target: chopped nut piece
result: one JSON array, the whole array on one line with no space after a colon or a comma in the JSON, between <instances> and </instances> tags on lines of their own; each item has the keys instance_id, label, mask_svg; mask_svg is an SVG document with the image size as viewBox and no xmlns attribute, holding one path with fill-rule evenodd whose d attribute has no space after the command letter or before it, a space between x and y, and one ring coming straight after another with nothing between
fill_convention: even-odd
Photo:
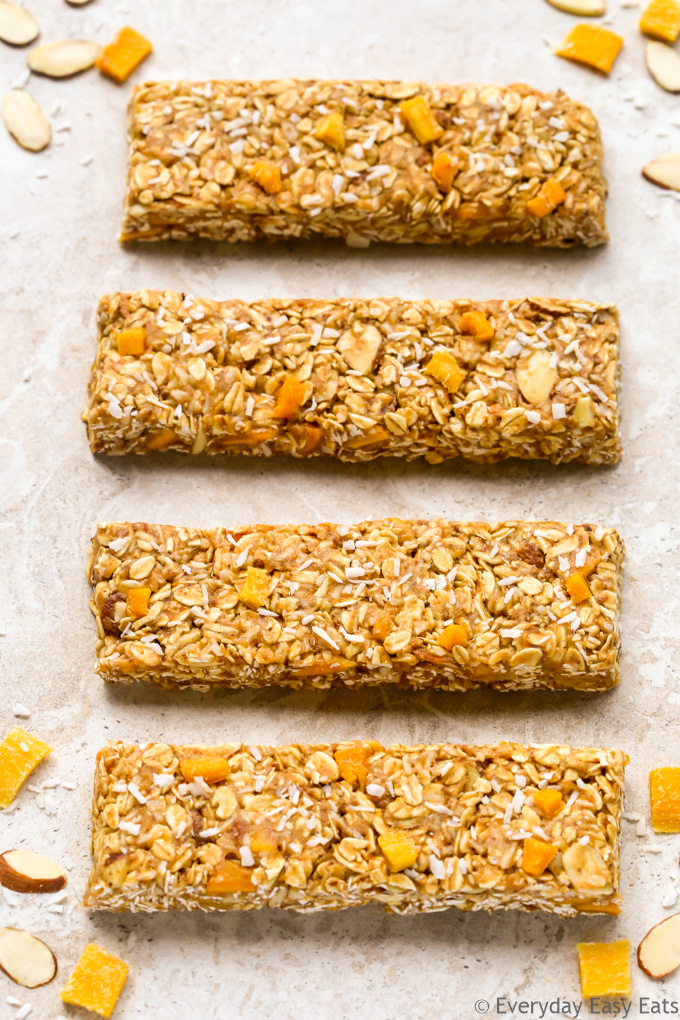
<instances>
[{"instance_id":1,"label":"chopped nut piece","mask_svg":"<svg viewBox=\"0 0 680 1020\"><path fill-rule=\"evenodd\" d=\"M141 618L147 614L149 600L152 593L150 588L134 588L129 591L127 597L127 613L134 619Z\"/></svg>"},{"instance_id":2,"label":"chopped nut piece","mask_svg":"<svg viewBox=\"0 0 680 1020\"><path fill-rule=\"evenodd\" d=\"M667 91L674 93L680 92L680 55L670 46L662 42L651 40L646 43L645 53L647 68L658 85Z\"/></svg>"},{"instance_id":3,"label":"chopped nut piece","mask_svg":"<svg viewBox=\"0 0 680 1020\"><path fill-rule=\"evenodd\" d=\"M572 29L565 38L559 48L555 50L556 54L565 58L588 65L606 74L610 72L616 58L623 44L623 38L615 33L601 26L585 24L579 24Z\"/></svg>"},{"instance_id":4,"label":"chopped nut piece","mask_svg":"<svg viewBox=\"0 0 680 1020\"><path fill-rule=\"evenodd\" d=\"M91 942L85 949L61 994L61 998L65 1003L82 1007L90 1010L106 1018L110 1017L121 993L129 972L128 964Z\"/></svg>"},{"instance_id":5,"label":"chopped nut piece","mask_svg":"<svg viewBox=\"0 0 680 1020\"><path fill-rule=\"evenodd\" d=\"M184 758L180 764L182 774L189 783L199 776L209 783L220 782L229 777L230 771L229 763L226 758L219 756L210 756L196 759Z\"/></svg>"},{"instance_id":6,"label":"chopped nut piece","mask_svg":"<svg viewBox=\"0 0 680 1020\"><path fill-rule=\"evenodd\" d=\"M2 108L3 118L8 131L23 148L30 151L41 151L49 144L51 137L51 129L49 121L34 98L21 89L13 89L4 93L2 100Z\"/></svg>"},{"instance_id":7,"label":"chopped nut piece","mask_svg":"<svg viewBox=\"0 0 680 1020\"><path fill-rule=\"evenodd\" d=\"M593 596L589 588L585 580L582 572L577 571L570 575L565 582L565 586L569 595L574 603L577 604Z\"/></svg>"},{"instance_id":8,"label":"chopped nut piece","mask_svg":"<svg viewBox=\"0 0 680 1020\"><path fill-rule=\"evenodd\" d=\"M77 40L67 39L44 44L32 49L27 56L27 63L32 71L54 78L68 77L79 73L93 66L99 53L99 45L85 40Z\"/></svg>"},{"instance_id":9,"label":"chopped nut piece","mask_svg":"<svg viewBox=\"0 0 680 1020\"><path fill-rule=\"evenodd\" d=\"M428 102L424 96L420 95L401 102L399 110L421 145L426 145L436 140L443 134L443 130L436 119Z\"/></svg>"},{"instance_id":10,"label":"chopped nut piece","mask_svg":"<svg viewBox=\"0 0 680 1020\"><path fill-rule=\"evenodd\" d=\"M541 187L537 196L527 202L527 207L534 216L541 218L553 212L556 207L564 202L566 198L566 194L560 182L554 178L545 182Z\"/></svg>"},{"instance_id":11,"label":"chopped nut piece","mask_svg":"<svg viewBox=\"0 0 680 1020\"><path fill-rule=\"evenodd\" d=\"M9 850L0 855L0 885L17 892L28 893L52 893L60 890L66 883L66 876L62 869L48 858L41 854L24 850Z\"/></svg>"},{"instance_id":12,"label":"chopped nut piece","mask_svg":"<svg viewBox=\"0 0 680 1020\"><path fill-rule=\"evenodd\" d=\"M521 867L526 873L536 877L540 876L545 870L555 857L558 851L554 846L542 840L531 837L524 841Z\"/></svg>"},{"instance_id":13,"label":"chopped nut piece","mask_svg":"<svg viewBox=\"0 0 680 1020\"><path fill-rule=\"evenodd\" d=\"M552 819L564 806L564 801L561 792L555 789L547 789L537 790L532 794L534 804L546 818Z\"/></svg>"},{"instance_id":14,"label":"chopped nut piece","mask_svg":"<svg viewBox=\"0 0 680 1020\"><path fill-rule=\"evenodd\" d=\"M14 799L21 785L41 761L52 749L48 744L19 727L9 733L0 743L0 808L6 808Z\"/></svg>"},{"instance_id":15,"label":"chopped nut piece","mask_svg":"<svg viewBox=\"0 0 680 1020\"><path fill-rule=\"evenodd\" d=\"M437 640L437 644L450 651L453 647L466 645L469 639L465 626L460 624L449 624L444 630Z\"/></svg>"},{"instance_id":16,"label":"chopped nut piece","mask_svg":"<svg viewBox=\"0 0 680 1020\"><path fill-rule=\"evenodd\" d=\"M263 606L267 600L270 584L270 578L268 574L259 568L248 566L246 573L246 580L239 590L238 595L239 600L252 609L257 609Z\"/></svg>"},{"instance_id":17,"label":"chopped nut piece","mask_svg":"<svg viewBox=\"0 0 680 1020\"><path fill-rule=\"evenodd\" d=\"M460 366L454 356L447 351L438 349L424 368L424 372L430 375L438 381L442 383L449 392L454 393L458 391L467 374Z\"/></svg>"},{"instance_id":18,"label":"chopped nut piece","mask_svg":"<svg viewBox=\"0 0 680 1020\"><path fill-rule=\"evenodd\" d=\"M118 353L123 356L140 356L145 352L146 334L146 329L141 327L123 329L116 336Z\"/></svg>"},{"instance_id":19,"label":"chopped nut piece","mask_svg":"<svg viewBox=\"0 0 680 1020\"><path fill-rule=\"evenodd\" d=\"M373 369L374 363L383 340L382 336L378 329L372 324L366 324L358 330L355 323L354 329L344 332L337 342L336 346L351 369L367 375Z\"/></svg>"},{"instance_id":20,"label":"chopped nut piece","mask_svg":"<svg viewBox=\"0 0 680 1020\"><path fill-rule=\"evenodd\" d=\"M643 13L639 23L640 31L649 36L673 44L677 39L680 32L680 3L676 0L652 0Z\"/></svg>"},{"instance_id":21,"label":"chopped nut piece","mask_svg":"<svg viewBox=\"0 0 680 1020\"><path fill-rule=\"evenodd\" d=\"M680 914L675 914L665 919L651 929L644 937L638 947L637 958L640 968L649 976L656 979L664 978L675 971L680 965Z\"/></svg>"},{"instance_id":22,"label":"chopped nut piece","mask_svg":"<svg viewBox=\"0 0 680 1020\"><path fill-rule=\"evenodd\" d=\"M319 122L315 130L315 137L339 151L345 149L345 138L344 119L342 114L338 112L333 112L324 116Z\"/></svg>"},{"instance_id":23,"label":"chopped nut piece","mask_svg":"<svg viewBox=\"0 0 680 1020\"><path fill-rule=\"evenodd\" d=\"M629 964L630 944L629 940L621 940L613 943L577 943L582 994L583 998L591 998L616 995L631 996L630 962Z\"/></svg>"},{"instance_id":24,"label":"chopped nut piece","mask_svg":"<svg viewBox=\"0 0 680 1020\"><path fill-rule=\"evenodd\" d=\"M680 152L664 155L646 164L642 170L642 175L650 182L664 188L680 192Z\"/></svg>"},{"instance_id":25,"label":"chopped nut piece","mask_svg":"<svg viewBox=\"0 0 680 1020\"><path fill-rule=\"evenodd\" d=\"M488 319L483 313L474 310L465 312L461 317L459 325L461 331L466 334L474 336L479 341L488 341L494 339L495 331Z\"/></svg>"},{"instance_id":26,"label":"chopped nut piece","mask_svg":"<svg viewBox=\"0 0 680 1020\"><path fill-rule=\"evenodd\" d=\"M22 46L34 40L38 35L40 30L38 22L30 12L18 3L9 2L9 0L0 0L0 40L13 45Z\"/></svg>"},{"instance_id":27,"label":"chopped nut piece","mask_svg":"<svg viewBox=\"0 0 680 1020\"><path fill-rule=\"evenodd\" d=\"M41 940L19 929L3 926L0 930L0 970L18 984L28 988L40 987L49 983L55 977L57 969L56 959L50 948Z\"/></svg>"},{"instance_id":28,"label":"chopped nut piece","mask_svg":"<svg viewBox=\"0 0 680 1020\"><path fill-rule=\"evenodd\" d=\"M562 860L566 873L577 892L604 892L610 888L611 877L608 868L597 849L589 844L585 845L574 843L563 853Z\"/></svg>"},{"instance_id":29,"label":"chopped nut piece","mask_svg":"<svg viewBox=\"0 0 680 1020\"><path fill-rule=\"evenodd\" d=\"M251 173L253 180L269 194L276 194L281 191L281 173L279 167L269 162L263 160L259 160L253 165Z\"/></svg>"},{"instance_id":30,"label":"chopped nut piece","mask_svg":"<svg viewBox=\"0 0 680 1020\"><path fill-rule=\"evenodd\" d=\"M433 159L432 168L432 174L440 189L444 192L449 192L453 186L453 182L460 166L458 158L450 153L441 150Z\"/></svg>"},{"instance_id":31,"label":"chopped nut piece","mask_svg":"<svg viewBox=\"0 0 680 1020\"><path fill-rule=\"evenodd\" d=\"M306 386L291 374L286 376L277 395L277 401L273 413L275 417L289 419L297 417L304 402L306 394Z\"/></svg>"},{"instance_id":32,"label":"chopped nut piece","mask_svg":"<svg viewBox=\"0 0 680 1020\"><path fill-rule=\"evenodd\" d=\"M539 348L530 352L527 357L522 357L518 363L517 370L517 383L522 394L528 402L534 405L543 404L549 397L558 378L557 369L553 365L549 351L543 348Z\"/></svg>"},{"instance_id":33,"label":"chopped nut piece","mask_svg":"<svg viewBox=\"0 0 680 1020\"><path fill-rule=\"evenodd\" d=\"M125 26L119 33L114 42L106 46L96 61L96 65L100 72L108 76L120 84L126 81L134 71L152 51L152 45L148 39L131 27Z\"/></svg>"},{"instance_id":34,"label":"chopped nut piece","mask_svg":"<svg viewBox=\"0 0 680 1020\"><path fill-rule=\"evenodd\" d=\"M652 770L649 775L652 828L657 832L680 832L680 767L662 767Z\"/></svg>"}]
</instances>

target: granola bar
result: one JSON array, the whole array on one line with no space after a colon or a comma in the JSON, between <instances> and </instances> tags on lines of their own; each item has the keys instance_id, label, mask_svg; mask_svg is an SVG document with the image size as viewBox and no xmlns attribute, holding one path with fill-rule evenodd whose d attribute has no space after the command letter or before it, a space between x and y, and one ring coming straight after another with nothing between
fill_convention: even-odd
<instances>
[{"instance_id":1,"label":"granola bar","mask_svg":"<svg viewBox=\"0 0 680 1020\"><path fill-rule=\"evenodd\" d=\"M456 907L463 910L538 909L568 916L584 913L619 914L619 846L625 755L619 750L507 743L488 745L383 746L374 741L351 744L296 744L280 747L227 744L214 747L111 743L97 755L93 808L93 860L84 906L114 910L252 909L268 905L306 912L382 902L388 912L403 914Z\"/></svg>"},{"instance_id":2,"label":"granola bar","mask_svg":"<svg viewBox=\"0 0 680 1020\"><path fill-rule=\"evenodd\" d=\"M202 453L291 454L299 458L325 454L349 461L364 461L382 455L425 458L432 463L458 456L485 463L511 457L608 464L620 459L617 400L618 362L618 317L615 307L585 302L536 299L493 301L408 301L396 298L312 300L212 301L172 292L143 291L104 296L98 308L98 346L89 386L89 403L84 415L92 451L113 454L166 450Z\"/></svg>"},{"instance_id":3,"label":"granola bar","mask_svg":"<svg viewBox=\"0 0 680 1020\"><path fill-rule=\"evenodd\" d=\"M276 81L151 82L134 88L129 110L129 161L122 241L201 238L235 241L321 236L345 238L349 244L364 247L372 241L437 243L446 242L512 241L563 247L581 243L592 247L606 241L603 154L597 121L589 109L560 92L543 93L521 84L506 87L367 81L280 80Z\"/></svg>"},{"instance_id":4,"label":"granola bar","mask_svg":"<svg viewBox=\"0 0 680 1020\"><path fill-rule=\"evenodd\" d=\"M280 685L318 688L396 683L406 687L463 690L483 685L500 689L575 688L592 691L608 689L619 681L619 611L623 545L615 529L585 525L516 521L495 524L389 519L346 526L333 524L264 526L206 530L147 524L109 523L100 525L92 542L89 570L97 628L97 672L111 682L150 681L162 687L186 686L196 688Z\"/></svg>"}]
</instances>

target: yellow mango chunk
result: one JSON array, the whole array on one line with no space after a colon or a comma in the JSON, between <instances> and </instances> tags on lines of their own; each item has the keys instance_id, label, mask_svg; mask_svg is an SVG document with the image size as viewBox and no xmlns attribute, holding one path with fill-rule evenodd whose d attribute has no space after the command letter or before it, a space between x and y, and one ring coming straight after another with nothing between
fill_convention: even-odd
<instances>
[{"instance_id":1,"label":"yellow mango chunk","mask_svg":"<svg viewBox=\"0 0 680 1020\"><path fill-rule=\"evenodd\" d=\"M461 317L459 325L460 330L465 334L474 336L477 340L484 341L488 341L493 339L495 332L493 327L486 316L481 312L472 310L464 313Z\"/></svg>"},{"instance_id":2,"label":"yellow mango chunk","mask_svg":"<svg viewBox=\"0 0 680 1020\"><path fill-rule=\"evenodd\" d=\"M606 996L631 996L630 961L630 940L621 940L613 943L578 943L580 979L583 998Z\"/></svg>"},{"instance_id":3,"label":"yellow mango chunk","mask_svg":"<svg viewBox=\"0 0 680 1020\"><path fill-rule=\"evenodd\" d=\"M13 801L20 787L35 768L52 749L50 745L17 726L0 743L0 808L6 808Z\"/></svg>"},{"instance_id":4,"label":"yellow mango chunk","mask_svg":"<svg viewBox=\"0 0 680 1020\"><path fill-rule=\"evenodd\" d=\"M95 64L101 72L119 83L123 83L152 51L152 44L146 37L129 26L125 26L119 33L114 42L104 47Z\"/></svg>"},{"instance_id":5,"label":"yellow mango chunk","mask_svg":"<svg viewBox=\"0 0 680 1020\"><path fill-rule=\"evenodd\" d=\"M577 604L592 596L591 591L586 582L581 572L576 571L567 578L565 583L565 587L573 602Z\"/></svg>"},{"instance_id":6,"label":"yellow mango chunk","mask_svg":"<svg viewBox=\"0 0 680 1020\"><path fill-rule=\"evenodd\" d=\"M456 175L458 170L458 159L445 151L440 151L433 159L431 171L432 175L438 186L443 192L447 192L451 190Z\"/></svg>"},{"instance_id":7,"label":"yellow mango chunk","mask_svg":"<svg viewBox=\"0 0 680 1020\"><path fill-rule=\"evenodd\" d=\"M339 112L332 112L322 117L317 126L314 132L315 137L339 151L345 148L345 137L344 120L343 115Z\"/></svg>"},{"instance_id":8,"label":"yellow mango chunk","mask_svg":"<svg viewBox=\"0 0 680 1020\"><path fill-rule=\"evenodd\" d=\"M640 31L653 38L673 44L677 39L680 32L680 2L676 0L652 0L645 10L639 22Z\"/></svg>"},{"instance_id":9,"label":"yellow mango chunk","mask_svg":"<svg viewBox=\"0 0 680 1020\"><path fill-rule=\"evenodd\" d=\"M229 777L230 769L228 760L220 756L207 756L202 758L181 760L180 767L182 774L187 782L191 782L199 776L209 783L217 783Z\"/></svg>"},{"instance_id":10,"label":"yellow mango chunk","mask_svg":"<svg viewBox=\"0 0 680 1020\"><path fill-rule=\"evenodd\" d=\"M421 145L426 145L436 140L443 134L443 130L437 121L427 101L423 96L419 95L401 102L400 109L402 116Z\"/></svg>"},{"instance_id":11,"label":"yellow mango chunk","mask_svg":"<svg viewBox=\"0 0 680 1020\"><path fill-rule=\"evenodd\" d=\"M532 794L534 805L546 818L551 819L564 807L564 802L563 797L560 791L553 789L542 789Z\"/></svg>"},{"instance_id":12,"label":"yellow mango chunk","mask_svg":"<svg viewBox=\"0 0 680 1020\"><path fill-rule=\"evenodd\" d=\"M560 46L554 51L557 55L592 67L605 73L609 73L623 44L623 38L615 33L599 25L577 24L567 35Z\"/></svg>"},{"instance_id":13,"label":"yellow mango chunk","mask_svg":"<svg viewBox=\"0 0 680 1020\"><path fill-rule=\"evenodd\" d=\"M538 839L532 837L525 840L523 850L521 865L522 869L528 874L537 877L541 875L557 854L556 848L550 844Z\"/></svg>"},{"instance_id":14,"label":"yellow mango chunk","mask_svg":"<svg viewBox=\"0 0 680 1020\"><path fill-rule=\"evenodd\" d=\"M322 657L314 658L301 668L295 670L296 676L311 676L328 675L346 670L352 669L355 665L352 661L338 656L329 658Z\"/></svg>"},{"instance_id":15,"label":"yellow mango chunk","mask_svg":"<svg viewBox=\"0 0 680 1020\"><path fill-rule=\"evenodd\" d=\"M134 618L141 618L147 614L149 600L152 593L150 588L143 588L131 589L128 594L126 602L128 615Z\"/></svg>"},{"instance_id":16,"label":"yellow mango chunk","mask_svg":"<svg viewBox=\"0 0 680 1020\"><path fill-rule=\"evenodd\" d=\"M261 854L272 853L278 851L278 845L274 834L263 830L256 829L251 835L250 840L250 848L253 853Z\"/></svg>"},{"instance_id":17,"label":"yellow mango chunk","mask_svg":"<svg viewBox=\"0 0 680 1020\"><path fill-rule=\"evenodd\" d=\"M392 871L401 871L412 866L416 863L419 852L417 845L408 833L396 830L391 830L381 834L378 838L379 845Z\"/></svg>"},{"instance_id":18,"label":"yellow mango chunk","mask_svg":"<svg viewBox=\"0 0 680 1020\"><path fill-rule=\"evenodd\" d=\"M444 385L451 394L457 392L466 377L466 373L460 366L454 356L447 351L437 350L423 371L428 374Z\"/></svg>"},{"instance_id":19,"label":"yellow mango chunk","mask_svg":"<svg viewBox=\"0 0 680 1020\"><path fill-rule=\"evenodd\" d=\"M304 401L306 390L305 384L291 375L287 375L284 380L277 394L277 402L272 413L276 417L288 419L297 416Z\"/></svg>"},{"instance_id":20,"label":"yellow mango chunk","mask_svg":"<svg viewBox=\"0 0 680 1020\"><path fill-rule=\"evenodd\" d=\"M234 860L226 859L218 865L210 876L206 884L205 890L208 895L215 895L252 891L257 887L253 884L251 871Z\"/></svg>"},{"instance_id":21,"label":"yellow mango chunk","mask_svg":"<svg viewBox=\"0 0 680 1020\"><path fill-rule=\"evenodd\" d=\"M536 217L541 218L549 214L559 205L565 201L566 194L560 182L553 178L551 178L544 183L535 197L527 202L527 207L530 213Z\"/></svg>"},{"instance_id":22,"label":"yellow mango chunk","mask_svg":"<svg viewBox=\"0 0 680 1020\"><path fill-rule=\"evenodd\" d=\"M120 331L117 335L117 346L119 354L126 356L141 356L145 351L146 329L143 327L135 327Z\"/></svg>"},{"instance_id":23,"label":"yellow mango chunk","mask_svg":"<svg viewBox=\"0 0 680 1020\"><path fill-rule=\"evenodd\" d=\"M649 773L651 816L653 830L659 832L680 832L680 767L662 767L653 770Z\"/></svg>"},{"instance_id":24,"label":"yellow mango chunk","mask_svg":"<svg viewBox=\"0 0 680 1020\"><path fill-rule=\"evenodd\" d=\"M263 160L255 161L251 171L251 175L254 181L269 194L275 194L281 191L281 176L279 167L269 162Z\"/></svg>"},{"instance_id":25,"label":"yellow mango chunk","mask_svg":"<svg viewBox=\"0 0 680 1020\"><path fill-rule=\"evenodd\" d=\"M338 749L334 754L334 757L339 769L341 777L353 785L358 784L362 789L365 785L367 773L367 761L368 757L366 748L357 745Z\"/></svg>"},{"instance_id":26,"label":"yellow mango chunk","mask_svg":"<svg viewBox=\"0 0 680 1020\"><path fill-rule=\"evenodd\" d=\"M61 994L61 998L65 1003L82 1007L107 1018L111 1017L129 972L128 964L91 942L85 949Z\"/></svg>"},{"instance_id":27,"label":"yellow mango chunk","mask_svg":"<svg viewBox=\"0 0 680 1020\"><path fill-rule=\"evenodd\" d=\"M466 627L461 624L449 624L443 631L437 640L437 644L449 651L456 646L468 645L468 633Z\"/></svg>"},{"instance_id":28,"label":"yellow mango chunk","mask_svg":"<svg viewBox=\"0 0 680 1020\"><path fill-rule=\"evenodd\" d=\"M255 609L261 608L265 604L269 592L270 582L270 578L266 571L248 565L246 575L246 579L238 594L238 599L250 608Z\"/></svg>"}]
</instances>

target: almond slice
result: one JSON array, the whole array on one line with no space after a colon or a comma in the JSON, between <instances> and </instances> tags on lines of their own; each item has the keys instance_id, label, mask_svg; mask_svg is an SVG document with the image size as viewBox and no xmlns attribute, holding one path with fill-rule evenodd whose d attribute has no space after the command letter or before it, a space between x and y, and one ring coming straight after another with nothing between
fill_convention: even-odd
<instances>
[{"instance_id":1,"label":"almond slice","mask_svg":"<svg viewBox=\"0 0 680 1020\"><path fill-rule=\"evenodd\" d=\"M8 0L0 0L0 39L9 44L21 46L33 41L39 34L40 29L37 21L33 15L23 7Z\"/></svg>"},{"instance_id":2,"label":"almond slice","mask_svg":"<svg viewBox=\"0 0 680 1020\"><path fill-rule=\"evenodd\" d=\"M671 46L659 41L651 40L647 42L645 55L647 68L657 84L668 92L680 92L680 56Z\"/></svg>"},{"instance_id":3,"label":"almond slice","mask_svg":"<svg viewBox=\"0 0 680 1020\"><path fill-rule=\"evenodd\" d=\"M19 929L4 926L0 931L0 969L16 983L28 988L36 988L47 984L53 980L57 971L57 961L51 949L41 940Z\"/></svg>"},{"instance_id":4,"label":"almond slice","mask_svg":"<svg viewBox=\"0 0 680 1020\"><path fill-rule=\"evenodd\" d=\"M59 891L66 883L66 875L60 867L48 858L38 853L22 850L9 850L0 855L0 885L18 892L26 892L45 893Z\"/></svg>"},{"instance_id":5,"label":"almond slice","mask_svg":"<svg viewBox=\"0 0 680 1020\"><path fill-rule=\"evenodd\" d=\"M99 52L99 47L94 43L84 40L63 40L41 45L30 51L27 57L27 62L31 70L44 75L57 78L72 76L93 66Z\"/></svg>"},{"instance_id":6,"label":"almond slice","mask_svg":"<svg viewBox=\"0 0 680 1020\"><path fill-rule=\"evenodd\" d=\"M606 0L546 0L550 5L564 12L579 16L598 16L606 13Z\"/></svg>"},{"instance_id":7,"label":"almond slice","mask_svg":"<svg viewBox=\"0 0 680 1020\"><path fill-rule=\"evenodd\" d=\"M664 155L646 164L642 169L643 178L660 187L680 192L680 152Z\"/></svg>"},{"instance_id":8,"label":"almond slice","mask_svg":"<svg viewBox=\"0 0 680 1020\"><path fill-rule=\"evenodd\" d=\"M89 0L67 0L68 3L74 6L81 6L91 1Z\"/></svg>"},{"instance_id":9,"label":"almond slice","mask_svg":"<svg viewBox=\"0 0 680 1020\"><path fill-rule=\"evenodd\" d=\"M18 143L24 148L31 151L39 151L43 149L49 144L51 137L51 128L48 120L38 103L22 89L14 89L5 93L2 100L2 113L6 127Z\"/></svg>"},{"instance_id":10,"label":"almond slice","mask_svg":"<svg viewBox=\"0 0 680 1020\"><path fill-rule=\"evenodd\" d=\"M677 969L680 964L680 914L675 914L667 918L652 928L643 938L638 948L638 963L641 969L652 978L661 978L665 977Z\"/></svg>"},{"instance_id":11,"label":"almond slice","mask_svg":"<svg viewBox=\"0 0 680 1020\"><path fill-rule=\"evenodd\" d=\"M551 353L543 348L539 348L520 360L517 365L516 376L519 389L526 400L535 405L543 403L548 397L557 378L557 370L553 367Z\"/></svg>"}]
</instances>

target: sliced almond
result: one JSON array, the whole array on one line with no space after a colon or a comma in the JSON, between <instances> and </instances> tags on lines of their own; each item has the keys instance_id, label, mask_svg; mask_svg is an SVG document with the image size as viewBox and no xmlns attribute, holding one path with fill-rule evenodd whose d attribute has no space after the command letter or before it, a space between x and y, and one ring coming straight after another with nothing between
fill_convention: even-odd
<instances>
[{"instance_id":1,"label":"sliced almond","mask_svg":"<svg viewBox=\"0 0 680 1020\"><path fill-rule=\"evenodd\" d=\"M350 368L363 374L370 371L381 344L382 338L380 333L375 326L365 324L358 335L352 331L345 331L337 342L337 348L342 354Z\"/></svg>"},{"instance_id":2,"label":"sliced almond","mask_svg":"<svg viewBox=\"0 0 680 1020\"><path fill-rule=\"evenodd\" d=\"M40 987L52 981L57 971L57 961L51 949L41 940L19 929L4 926L0 931L0 969L16 983L28 988Z\"/></svg>"},{"instance_id":3,"label":"sliced almond","mask_svg":"<svg viewBox=\"0 0 680 1020\"><path fill-rule=\"evenodd\" d=\"M669 92L680 92L680 56L671 46L659 41L651 40L647 42L645 54L647 67L651 75L658 85Z\"/></svg>"},{"instance_id":4,"label":"sliced almond","mask_svg":"<svg viewBox=\"0 0 680 1020\"><path fill-rule=\"evenodd\" d=\"M10 850L0 855L0 885L18 892L26 892L45 893L59 891L66 883L66 876L62 869L55 863L41 854L24 850Z\"/></svg>"},{"instance_id":5,"label":"sliced almond","mask_svg":"<svg viewBox=\"0 0 680 1020\"><path fill-rule=\"evenodd\" d=\"M41 45L30 51L27 57L27 62L32 71L52 77L59 78L71 76L92 67L99 54L99 47L94 43L84 40L63 40Z\"/></svg>"},{"instance_id":6,"label":"sliced almond","mask_svg":"<svg viewBox=\"0 0 680 1020\"><path fill-rule=\"evenodd\" d=\"M552 355L548 350L541 348L531 352L528 356L521 359L518 364L516 373L518 386L526 400L535 405L543 403L548 397L557 378L556 368L552 366Z\"/></svg>"},{"instance_id":7,"label":"sliced almond","mask_svg":"<svg viewBox=\"0 0 680 1020\"><path fill-rule=\"evenodd\" d=\"M546 0L550 5L564 12L579 16L598 16L603 15L606 11L606 0Z\"/></svg>"},{"instance_id":8,"label":"sliced almond","mask_svg":"<svg viewBox=\"0 0 680 1020\"><path fill-rule=\"evenodd\" d=\"M31 151L39 151L43 149L49 144L51 137L51 128L48 120L38 103L22 89L14 89L5 93L2 100L2 113L6 127L15 139L22 147Z\"/></svg>"},{"instance_id":9,"label":"sliced almond","mask_svg":"<svg viewBox=\"0 0 680 1020\"><path fill-rule=\"evenodd\" d=\"M24 45L34 40L39 34L40 29L37 21L33 15L23 7L8 0L0 0L0 40L13 45Z\"/></svg>"},{"instance_id":10,"label":"sliced almond","mask_svg":"<svg viewBox=\"0 0 680 1020\"><path fill-rule=\"evenodd\" d=\"M599 852L593 846L574 843L563 853L562 862L565 870L575 889L580 892L588 892L603 895L609 894L612 890L610 873Z\"/></svg>"},{"instance_id":11,"label":"sliced almond","mask_svg":"<svg viewBox=\"0 0 680 1020\"><path fill-rule=\"evenodd\" d=\"M677 969L680 964L680 914L674 914L653 927L644 937L639 945L637 954L639 967L652 978L661 978L665 977Z\"/></svg>"},{"instance_id":12,"label":"sliced almond","mask_svg":"<svg viewBox=\"0 0 680 1020\"><path fill-rule=\"evenodd\" d=\"M89 0L67 0L68 3L74 6L81 6L91 1Z\"/></svg>"},{"instance_id":13,"label":"sliced almond","mask_svg":"<svg viewBox=\"0 0 680 1020\"><path fill-rule=\"evenodd\" d=\"M680 192L680 152L664 155L646 164L642 170L643 177L655 185Z\"/></svg>"}]
</instances>

